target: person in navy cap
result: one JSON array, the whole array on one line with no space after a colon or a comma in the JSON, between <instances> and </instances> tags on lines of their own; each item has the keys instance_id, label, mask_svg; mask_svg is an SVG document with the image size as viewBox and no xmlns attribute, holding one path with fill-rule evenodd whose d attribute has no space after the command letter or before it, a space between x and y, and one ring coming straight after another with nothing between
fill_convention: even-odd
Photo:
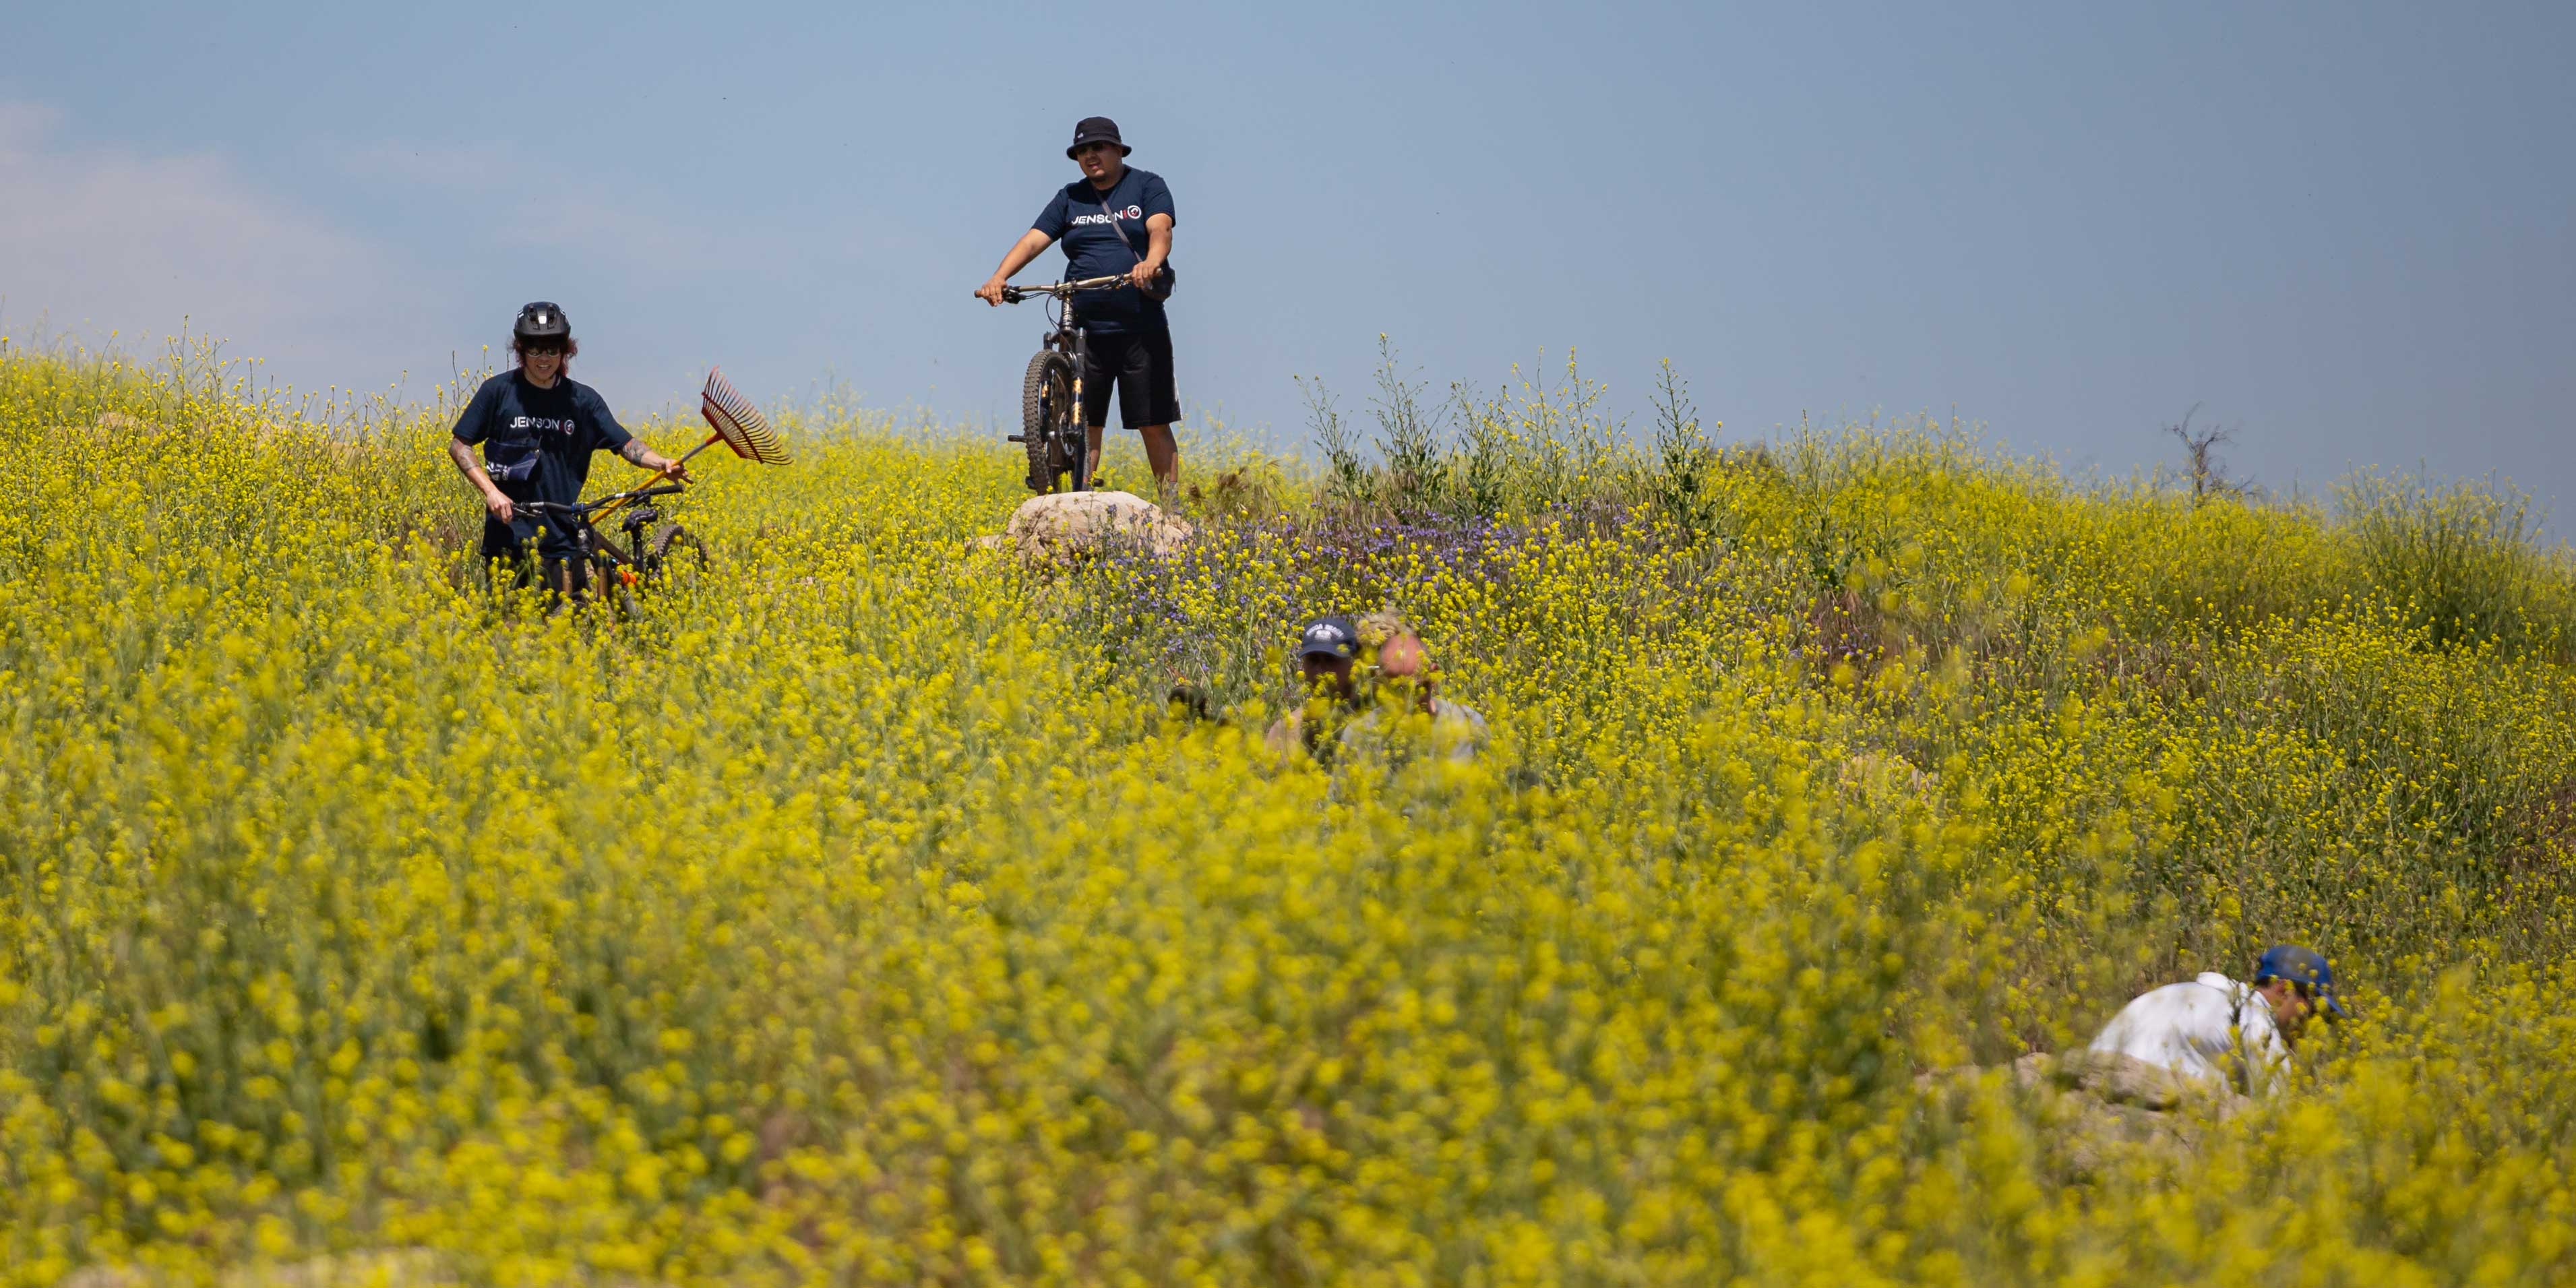
<instances>
[{"instance_id":1,"label":"person in navy cap","mask_svg":"<svg viewBox=\"0 0 2576 1288\"><path fill-rule=\"evenodd\" d=\"M1171 427L1181 418L1173 370L1171 334L1163 307L1174 279L1169 264L1175 214L1171 193L1161 176L1125 164L1129 152L1115 122L1103 116L1080 120L1067 154L1083 175L1057 192L974 295L998 306L1009 279L1060 239L1067 257L1065 280L1124 275L1127 288L1084 292L1072 301L1076 321L1088 330L1088 357L1083 375L1083 417L1089 446L1085 469L1096 472L1111 388L1116 387L1123 425L1139 432L1162 501L1167 507L1178 500L1180 458ZM1045 481L1031 477L1030 487L1043 491Z\"/></svg>"},{"instance_id":2,"label":"person in navy cap","mask_svg":"<svg viewBox=\"0 0 2576 1288\"><path fill-rule=\"evenodd\" d=\"M2311 1017L2322 1013L2330 1023L2346 1016L2327 959L2308 948L2278 944L2262 954L2250 983L2240 983L2219 972L2204 972L2191 981L2152 989L2125 1006L2090 1044L2091 1051L2129 1056L2185 1076L2221 1085L2241 1084L2251 1093L2274 1086Z\"/></svg>"},{"instance_id":3,"label":"person in navy cap","mask_svg":"<svg viewBox=\"0 0 2576 1288\"><path fill-rule=\"evenodd\" d=\"M1285 752L1301 745L1320 760L1329 754L1330 738L1359 704L1358 669L1361 648L1359 626L1346 614L1329 614L1312 620L1298 630L1296 649L1301 706L1293 707L1267 731L1266 742L1275 750Z\"/></svg>"}]
</instances>

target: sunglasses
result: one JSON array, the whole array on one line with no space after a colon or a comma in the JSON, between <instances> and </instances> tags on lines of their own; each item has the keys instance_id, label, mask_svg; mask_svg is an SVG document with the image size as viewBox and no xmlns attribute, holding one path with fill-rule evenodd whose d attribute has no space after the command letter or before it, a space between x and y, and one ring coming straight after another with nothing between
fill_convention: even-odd
<instances>
[{"instance_id":1,"label":"sunglasses","mask_svg":"<svg viewBox=\"0 0 2576 1288\"><path fill-rule=\"evenodd\" d=\"M559 341L527 341L518 346L522 355L559 355L564 351L564 347Z\"/></svg>"}]
</instances>

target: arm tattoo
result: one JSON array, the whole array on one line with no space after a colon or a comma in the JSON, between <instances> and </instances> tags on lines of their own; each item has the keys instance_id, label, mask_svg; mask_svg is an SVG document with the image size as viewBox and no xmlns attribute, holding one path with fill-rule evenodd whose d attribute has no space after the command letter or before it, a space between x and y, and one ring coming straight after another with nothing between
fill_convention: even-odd
<instances>
[{"instance_id":1,"label":"arm tattoo","mask_svg":"<svg viewBox=\"0 0 2576 1288\"><path fill-rule=\"evenodd\" d=\"M652 450L640 439L631 439L619 449L619 454L631 463L642 466L646 455Z\"/></svg>"}]
</instances>

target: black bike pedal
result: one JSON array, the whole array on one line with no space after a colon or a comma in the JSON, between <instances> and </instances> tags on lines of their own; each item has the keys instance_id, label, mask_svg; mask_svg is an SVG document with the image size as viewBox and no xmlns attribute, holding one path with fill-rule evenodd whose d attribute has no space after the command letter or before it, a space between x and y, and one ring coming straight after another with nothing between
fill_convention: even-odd
<instances>
[{"instance_id":1,"label":"black bike pedal","mask_svg":"<svg viewBox=\"0 0 2576 1288\"><path fill-rule=\"evenodd\" d=\"M1008 436L1006 441L1013 443L1024 443L1028 440L1024 434L1013 434Z\"/></svg>"}]
</instances>

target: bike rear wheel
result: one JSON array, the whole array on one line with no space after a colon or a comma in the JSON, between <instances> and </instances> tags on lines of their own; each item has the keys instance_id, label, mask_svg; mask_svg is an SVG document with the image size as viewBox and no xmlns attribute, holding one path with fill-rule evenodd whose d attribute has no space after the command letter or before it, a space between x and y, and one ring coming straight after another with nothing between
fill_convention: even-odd
<instances>
[{"instance_id":1,"label":"bike rear wheel","mask_svg":"<svg viewBox=\"0 0 2576 1288\"><path fill-rule=\"evenodd\" d=\"M644 600L697 584L711 564L703 543L677 522L663 522L649 533L633 530L634 558L630 564L602 555L598 557L593 580L603 598L621 618L636 618Z\"/></svg>"},{"instance_id":2,"label":"bike rear wheel","mask_svg":"<svg viewBox=\"0 0 2576 1288\"><path fill-rule=\"evenodd\" d=\"M691 584L709 570L711 561L703 542L677 522L663 523L653 532L643 553L640 571L646 584L667 587Z\"/></svg>"},{"instance_id":3,"label":"bike rear wheel","mask_svg":"<svg viewBox=\"0 0 2576 1288\"><path fill-rule=\"evenodd\" d=\"M1026 482L1031 491L1043 494L1078 487L1084 474L1086 445L1073 395L1074 369L1067 355L1047 349L1031 357L1024 379L1022 436L1029 466Z\"/></svg>"}]
</instances>

